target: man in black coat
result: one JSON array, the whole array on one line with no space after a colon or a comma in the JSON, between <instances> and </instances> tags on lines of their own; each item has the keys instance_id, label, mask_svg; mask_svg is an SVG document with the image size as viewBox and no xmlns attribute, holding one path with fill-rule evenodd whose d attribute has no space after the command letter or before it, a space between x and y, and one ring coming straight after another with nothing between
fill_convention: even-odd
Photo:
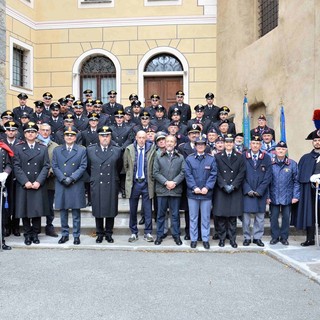
<instances>
[{"instance_id":1,"label":"man in black coat","mask_svg":"<svg viewBox=\"0 0 320 320\"><path fill-rule=\"evenodd\" d=\"M113 232L114 220L118 213L118 201L119 179L119 175L122 164L122 153L120 148L111 144L111 136L112 132L111 128L107 126L104 126L98 129L98 137L99 141L97 144L89 146L87 150L88 164L90 171L90 186L92 201L92 213L95 218L96 224L96 234L97 236L96 243L102 243L104 235L107 242L111 243L115 242L112 237Z\"/></svg>"},{"instance_id":2,"label":"man in black coat","mask_svg":"<svg viewBox=\"0 0 320 320\"><path fill-rule=\"evenodd\" d=\"M206 100L207 104L205 106L204 114L204 118L209 120L213 123L217 121L218 119L219 110L220 108L212 103L214 103L214 95L212 92L210 92L205 95Z\"/></svg>"},{"instance_id":3,"label":"man in black coat","mask_svg":"<svg viewBox=\"0 0 320 320\"><path fill-rule=\"evenodd\" d=\"M2 164L0 168L0 184L3 189L3 191L5 190L6 182L8 177L12 171L12 167L11 160L8 155L13 156L13 152L10 149L5 143L1 142L0 143L0 156L1 164ZM2 216L0 228L1 228L1 248L4 250L11 250L11 247L7 245L6 244L4 239L5 235L4 230L5 232L4 227L7 222L8 217L8 213L5 209L5 201L4 197L3 198L1 214ZM2 192L0 196L3 196Z\"/></svg>"},{"instance_id":4,"label":"man in black coat","mask_svg":"<svg viewBox=\"0 0 320 320\"><path fill-rule=\"evenodd\" d=\"M75 119L74 120L74 124L78 131L82 132L83 131L87 129L88 125L88 117L84 113L83 102L82 104L81 100L77 100L74 104L73 106Z\"/></svg>"},{"instance_id":5,"label":"man in black coat","mask_svg":"<svg viewBox=\"0 0 320 320\"><path fill-rule=\"evenodd\" d=\"M234 139L230 133L225 139L225 150L222 152L215 155L218 171L217 180L214 191L213 202L213 212L217 221L219 240L219 246L224 247L227 232L229 236L230 244L233 248L237 248L236 237L237 217L243 215L243 203L242 184L245 177L246 166L245 165L244 160L241 154L234 151Z\"/></svg>"},{"instance_id":6,"label":"man in black coat","mask_svg":"<svg viewBox=\"0 0 320 320\"><path fill-rule=\"evenodd\" d=\"M315 183L320 181L320 130L315 130L308 135L307 140L312 140L313 150L310 152L302 156L298 164L298 180L300 184L300 198L298 205L297 212L293 216L294 226L298 229L306 230L306 241L301 243L301 246L308 246L315 245L315 214L316 210L315 205L315 195L316 197ZM318 219L319 215L319 205L318 208Z\"/></svg>"},{"instance_id":7,"label":"man in black coat","mask_svg":"<svg viewBox=\"0 0 320 320\"><path fill-rule=\"evenodd\" d=\"M176 92L176 103L170 106L168 113L168 118L171 119L172 114L175 109L177 108L181 113L181 122L186 125L187 125L188 120L192 119L191 118L191 109L189 104L184 103L184 95L185 95L183 91L180 90Z\"/></svg>"},{"instance_id":8,"label":"man in black coat","mask_svg":"<svg viewBox=\"0 0 320 320\"><path fill-rule=\"evenodd\" d=\"M188 127L192 125L193 124L199 124L202 128L201 132L203 133L201 134L207 134L208 131L211 125L211 124L210 120L206 119L205 120L204 113L205 108L203 105L199 104L195 106L194 109L196 113L196 117L188 121Z\"/></svg>"},{"instance_id":9,"label":"man in black coat","mask_svg":"<svg viewBox=\"0 0 320 320\"><path fill-rule=\"evenodd\" d=\"M41 217L48 211L47 191L46 180L50 166L48 151L46 147L36 141L38 130L38 126L33 122L28 122L28 123L24 131L26 142L21 142L14 147L14 156L13 161L14 173L17 181L16 184L16 218L22 218L26 245L31 245L32 242L36 244L40 243L38 235L41 231Z\"/></svg>"},{"instance_id":10,"label":"man in black coat","mask_svg":"<svg viewBox=\"0 0 320 320\"><path fill-rule=\"evenodd\" d=\"M23 93L21 93L17 96L19 100L19 106L14 108L13 109L14 120L20 123L21 114L25 112L31 115L33 113L33 109L30 107L26 105L28 97L27 94Z\"/></svg>"},{"instance_id":11,"label":"man in black coat","mask_svg":"<svg viewBox=\"0 0 320 320\"><path fill-rule=\"evenodd\" d=\"M114 90L112 90L108 92L109 100L109 102L103 105L102 108L102 113L106 113L106 114L110 115L110 124L113 124L114 122L114 113L119 110L124 110L123 105L116 102L117 94L118 93Z\"/></svg>"},{"instance_id":12,"label":"man in black coat","mask_svg":"<svg viewBox=\"0 0 320 320\"><path fill-rule=\"evenodd\" d=\"M34 102L35 108L35 112L33 112L30 116L30 121L34 122L38 124L44 123L48 123L50 119L50 117L46 114L44 112L44 105L43 101L38 100Z\"/></svg>"},{"instance_id":13,"label":"man in black coat","mask_svg":"<svg viewBox=\"0 0 320 320\"><path fill-rule=\"evenodd\" d=\"M5 236L10 236L11 232L15 236L20 236L20 232L19 227L20 223L20 219L16 218L15 212L16 184L16 179L12 170L8 177L6 181L7 194L9 207L8 208L9 214L5 228ZM6 133L5 131L5 137L3 140L4 143L9 146L10 149L13 150L15 145L19 143L21 140L17 138L18 134L18 125L15 121L10 121L5 124Z\"/></svg>"},{"instance_id":14,"label":"man in black coat","mask_svg":"<svg viewBox=\"0 0 320 320\"><path fill-rule=\"evenodd\" d=\"M54 102L50 104L51 115L48 121L48 123L51 128L51 138L54 142L55 140L55 134L64 127L64 122L63 117L60 113L60 105L58 102Z\"/></svg>"}]
</instances>

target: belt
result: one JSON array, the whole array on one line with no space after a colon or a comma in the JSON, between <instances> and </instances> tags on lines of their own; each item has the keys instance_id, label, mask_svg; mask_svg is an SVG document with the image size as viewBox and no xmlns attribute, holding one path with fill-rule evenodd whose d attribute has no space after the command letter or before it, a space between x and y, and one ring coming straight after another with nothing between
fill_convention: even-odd
<instances>
[{"instance_id":1,"label":"belt","mask_svg":"<svg viewBox=\"0 0 320 320\"><path fill-rule=\"evenodd\" d=\"M144 177L143 179L135 179L136 182L141 183L145 181Z\"/></svg>"}]
</instances>

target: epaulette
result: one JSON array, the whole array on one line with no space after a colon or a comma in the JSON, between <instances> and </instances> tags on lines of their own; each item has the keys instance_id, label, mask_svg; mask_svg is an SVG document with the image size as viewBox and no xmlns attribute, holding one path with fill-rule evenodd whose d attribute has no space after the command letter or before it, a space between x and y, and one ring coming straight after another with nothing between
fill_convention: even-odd
<instances>
[{"instance_id":1,"label":"epaulette","mask_svg":"<svg viewBox=\"0 0 320 320\"><path fill-rule=\"evenodd\" d=\"M87 148L96 147L97 145L97 143L93 143L95 144L92 144L88 146L87 147Z\"/></svg>"},{"instance_id":2,"label":"epaulette","mask_svg":"<svg viewBox=\"0 0 320 320\"><path fill-rule=\"evenodd\" d=\"M16 146L21 145L26 143L26 142L22 140L20 141L16 144Z\"/></svg>"}]
</instances>

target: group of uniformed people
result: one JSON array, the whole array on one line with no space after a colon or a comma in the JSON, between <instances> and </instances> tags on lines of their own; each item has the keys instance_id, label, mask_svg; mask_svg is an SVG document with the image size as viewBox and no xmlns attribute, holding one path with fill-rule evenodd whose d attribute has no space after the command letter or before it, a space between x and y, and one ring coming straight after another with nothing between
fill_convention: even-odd
<instances>
[{"instance_id":1,"label":"group of uniformed people","mask_svg":"<svg viewBox=\"0 0 320 320\"><path fill-rule=\"evenodd\" d=\"M319 178L320 132L316 130L307 137L312 140L314 149L309 157L314 162L312 166L302 158L299 164L287 157L287 146L285 141L276 142L274 130L267 126L266 116L262 115L258 118L258 126L251 130L250 149L245 148L242 133L237 133L234 123L227 120L230 110L226 105L220 108L214 105L214 93L206 93L206 105L199 104L194 107L195 117L192 118L191 106L184 102L184 92L179 90L176 94L176 103L167 109L161 105L159 95L154 94L150 97L151 105L143 108L136 94L129 95L130 105L126 107L116 102L117 93L113 90L108 92L109 101L105 103L92 97L93 91L87 88L84 92L85 100L77 100L71 93L53 103L53 95L49 92L43 93L43 99L34 102L35 110L27 105L28 96L23 93L18 94L19 106L1 113L2 128L0 148L3 161L0 170L0 181L4 198L3 204L2 249L12 249L4 242L4 237L13 234L20 237L19 225L22 218L25 245L40 244L38 235L41 231L41 216L47 216L45 231L47 236L58 237L53 225L54 209L60 210L61 230L60 244L69 241L68 212L72 212L74 245L80 244L81 219L80 210L90 204L96 221L96 242L101 243L105 239L110 243L114 242L113 235L114 219L118 213L118 193L130 200L129 243L138 240L138 224L145 224L143 239L159 246L170 230L176 244L181 246L180 211L184 211L186 225L184 239L191 240L190 247L194 249L201 240L205 249L210 249L210 218L214 217L215 232L212 239L219 240L219 246L223 247L227 238L233 248L237 248L236 236L237 218L242 220L244 240L242 245L247 246L252 242L259 246L264 246L262 240L266 207L269 203L271 226L271 244L281 243L288 246L290 215L293 208L292 222L296 227L307 230L307 240L300 245L307 246L315 244L315 208L312 198L315 194L313 185ZM142 198L141 221L137 220L138 202ZM153 216L157 223L156 239L152 234ZM252 214L254 218L252 234L250 228ZM280 212L282 216L281 227L279 223Z\"/></svg>"}]
</instances>

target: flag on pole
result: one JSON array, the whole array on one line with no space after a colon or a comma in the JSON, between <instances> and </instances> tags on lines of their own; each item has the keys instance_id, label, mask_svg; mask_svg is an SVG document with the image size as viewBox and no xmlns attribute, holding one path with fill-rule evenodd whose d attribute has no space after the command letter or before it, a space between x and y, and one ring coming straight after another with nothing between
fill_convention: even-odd
<instances>
[{"instance_id":1,"label":"flag on pole","mask_svg":"<svg viewBox=\"0 0 320 320\"><path fill-rule=\"evenodd\" d=\"M283 105L281 105L280 112L280 140L286 142L286 135L285 118L284 109Z\"/></svg>"},{"instance_id":2,"label":"flag on pole","mask_svg":"<svg viewBox=\"0 0 320 320\"><path fill-rule=\"evenodd\" d=\"M243 128L244 142L244 146L247 148L249 148L250 140L250 121L248 109L248 102L246 94L245 93L243 104Z\"/></svg>"}]
</instances>

